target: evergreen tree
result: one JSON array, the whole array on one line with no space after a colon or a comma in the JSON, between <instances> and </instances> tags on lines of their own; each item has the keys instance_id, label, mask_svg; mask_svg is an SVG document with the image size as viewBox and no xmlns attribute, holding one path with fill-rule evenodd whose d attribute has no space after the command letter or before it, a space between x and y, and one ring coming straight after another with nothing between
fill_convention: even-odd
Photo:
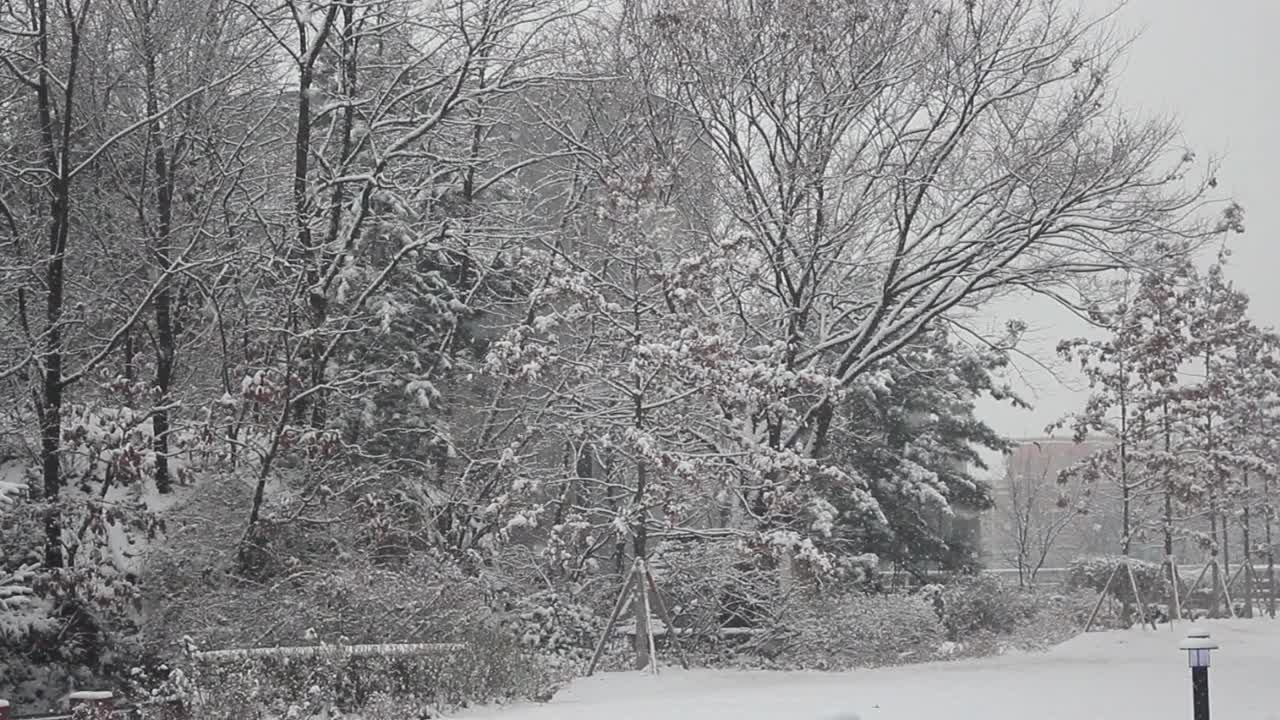
<instances>
[{"instance_id":1,"label":"evergreen tree","mask_svg":"<svg viewBox=\"0 0 1280 720\"><path fill-rule=\"evenodd\" d=\"M1154 424L1152 440L1139 450L1145 464L1153 475L1162 495L1161 529L1165 562L1172 582L1175 574L1174 546L1180 515L1185 512L1189 484L1186 473L1182 471L1182 455L1176 442L1182 386L1181 370L1188 358L1191 285L1195 270L1185 249L1169 248L1175 260L1166 267L1153 269L1141 277L1133 304L1134 323L1138 332L1134 356L1137 384L1139 413L1153 420Z\"/></svg>"},{"instance_id":2,"label":"evergreen tree","mask_svg":"<svg viewBox=\"0 0 1280 720\"><path fill-rule=\"evenodd\" d=\"M833 495L832 501L840 513L831 544L845 554L873 553L885 560L891 560L920 577L932 565L948 570L976 570L980 537L966 532L955 511L985 511L992 507L991 488L974 473L984 467L976 448L1006 450L1010 445L975 415L974 401L984 393L1022 405L1022 401L994 380L993 373L1008 364L1008 355L1002 348L977 350L966 347L940 325L883 365L847 398L840 409L843 422L838 424L836 460L849 472L863 475L883 514L872 517Z\"/></svg>"},{"instance_id":3,"label":"evergreen tree","mask_svg":"<svg viewBox=\"0 0 1280 720\"><path fill-rule=\"evenodd\" d=\"M1190 300L1188 359L1190 371L1198 375L1198 380L1188 385L1182 394L1184 439L1183 444L1188 449L1189 473L1194 480L1191 491L1209 522L1209 533L1201 539L1209 551L1215 599L1221 596L1222 584L1218 558L1229 577L1230 555L1227 539L1230 504L1240 493L1237 459L1232 423L1236 412L1236 394L1241 391L1241 366L1235 352L1255 329L1247 316L1248 298L1226 279L1223 269L1227 254L1224 250L1214 265L1196 279Z\"/></svg>"},{"instance_id":4,"label":"evergreen tree","mask_svg":"<svg viewBox=\"0 0 1280 720\"><path fill-rule=\"evenodd\" d=\"M1095 325L1110 332L1102 339L1076 338L1062 341L1057 350L1064 359L1077 361L1092 390L1084 409L1061 422L1071 424L1076 442L1082 442L1091 435L1101 434L1114 440L1114 444L1088 457L1065 471L1062 480L1076 479L1095 489L1105 482L1118 488L1121 511L1121 533L1117 540L1120 553L1127 556L1145 520L1139 513L1141 504L1151 486L1149 468L1144 466L1141 450L1151 438L1152 426L1140 399L1139 355L1145 330L1134 308L1131 278L1126 277L1120 288L1121 300L1112 308L1093 307L1089 317Z\"/></svg>"},{"instance_id":5,"label":"evergreen tree","mask_svg":"<svg viewBox=\"0 0 1280 720\"><path fill-rule=\"evenodd\" d=\"M1252 564L1263 549L1255 545L1253 519L1260 499L1259 482L1276 476L1275 458L1270 451L1271 439L1263 433L1268 417L1274 414L1276 407L1276 391L1280 386L1280 368L1276 362L1275 349L1280 346L1280 338L1273 332L1250 325L1244 329L1231 357L1222 369L1232 380L1232 389L1229 395L1231 406L1223 429L1232 450L1233 481L1227 503L1231 513L1239 522L1242 569L1245 615L1252 618L1252 593L1255 581ZM1224 526L1224 543L1230 540Z\"/></svg>"}]
</instances>

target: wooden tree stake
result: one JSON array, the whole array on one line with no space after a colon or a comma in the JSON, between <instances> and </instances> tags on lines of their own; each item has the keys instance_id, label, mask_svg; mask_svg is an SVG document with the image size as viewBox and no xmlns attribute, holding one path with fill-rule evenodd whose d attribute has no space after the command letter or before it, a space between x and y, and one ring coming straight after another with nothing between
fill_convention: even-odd
<instances>
[{"instance_id":1,"label":"wooden tree stake","mask_svg":"<svg viewBox=\"0 0 1280 720\"><path fill-rule=\"evenodd\" d=\"M638 571L643 577L639 579L637 587L640 594L642 609L645 619L646 638L649 653L648 664L650 670L656 675L659 665L656 650L656 644L651 620L650 597L648 583L644 582L644 577L648 577L648 570L643 560L638 558L636 563ZM637 631L640 629L637 623Z\"/></svg>"},{"instance_id":2,"label":"wooden tree stake","mask_svg":"<svg viewBox=\"0 0 1280 720\"><path fill-rule=\"evenodd\" d=\"M675 624L660 594L650 566L645 562L643 570L662 621L666 626L669 640L677 652L683 668L688 670L690 666L688 659L680 642Z\"/></svg>"},{"instance_id":3,"label":"wooden tree stake","mask_svg":"<svg viewBox=\"0 0 1280 720\"><path fill-rule=\"evenodd\" d=\"M1170 626L1171 632L1173 629L1173 620L1181 620L1180 579L1180 574L1175 560L1171 556L1169 563L1173 602Z\"/></svg>"},{"instance_id":4,"label":"wooden tree stake","mask_svg":"<svg viewBox=\"0 0 1280 720\"><path fill-rule=\"evenodd\" d=\"M1150 620L1147 607L1140 594L1134 573L1129 562L1126 559L1123 563L1127 573L1135 599L1141 613L1141 625L1145 631L1147 623L1149 622L1153 630L1158 629L1154 620Z\"/></svg>"},{"instance_id":5,"label":"wooden tree stake","mask_svg":"<svg viewBox=\"0 0 1280 720\"><path fill-rule=\"evenodd\" d=\"M1236 618L1233 606L1233 602L1230 590L1230 582L1228 581L1222 588L1223 596L1225 597L1228 617L1232 619ZM1219 572L1221 573L1220 565L1219 567ZM1217 562L1215 558L1215 563Z\"/></svg>"},{"instance_id":6,"label":"wooden tree stake","mask_svg":"<svg viewBox=\"0 0 1280 720\"><path fill-rule=\"evenodd\" d=\"M1256 575L1253 568L1252 560L1241 567L1245 567L1244 578L1244 599L1246 607L1246 617L1250 618L1254 617L1257 582Z\"/></svg>"},{"instance_id":7,"label":"wooden tree stake","mask_svg":"<svg viewBox=\"0 0 1280 720\"><path fill-rule=\"evenodd\" d=\"M1197 576L1196 580L1189 588L1186 599L1189 603L1191 597L1199 586L1208 570L1212 566L1212 562L1204 564L1205 565Z\"/></svg>"},{"instance_id":8,"label":"wooden tree stake","mask_svg":"<svg viewBox=\"0 0 1280 720\"><path fill-rule=\"evenodd\" d=\"M1117 565L1109 576L1101 592L1100 596L1089 617L1085 627L1084 632L1089 632L1096 617L1103 603L1107 597L1107 593L1119 570L1119 565Z\"/></svg>"},{"instance_id":9,"label":"wooden tree stake","mask_svg":"<svg viewBox=\"0 0 1280 720\"><path fill-rule=\"evenodd\" d=\"M631 598L630 593L636 581L637 563L633 563L626 576L620 593L602 635L598 642L586 673L588 677L592 676L606 645L619 617Z\"/></svg>"}]
</instances>

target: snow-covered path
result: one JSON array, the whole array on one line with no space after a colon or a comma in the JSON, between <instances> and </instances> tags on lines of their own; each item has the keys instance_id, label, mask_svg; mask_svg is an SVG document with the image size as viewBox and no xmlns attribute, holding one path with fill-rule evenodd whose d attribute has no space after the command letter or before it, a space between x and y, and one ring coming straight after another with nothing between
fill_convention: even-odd
<instances>
[{"instance_id":1,"label":"snow-covered path","mask_svg":"<svg viewBox=\"0 0 1280 720\"><path fill-rule=\"evenodd\" d=\"M659 677L631 673L607 675L577 681L548 704L472 710L463 716L469 720L828 720L855 715L862 720L1180 720L1190 717L1190 693L1186 654L1176 648L1187 626L1179 625L1173 630L1091 633L1044 653L833 674L663 670ZM1214 653L1210 679L1213 714L1220 720L1280 720L1280 620L1214 621L1206 624L1222 648Z\"/></svg>"}]
</instances>

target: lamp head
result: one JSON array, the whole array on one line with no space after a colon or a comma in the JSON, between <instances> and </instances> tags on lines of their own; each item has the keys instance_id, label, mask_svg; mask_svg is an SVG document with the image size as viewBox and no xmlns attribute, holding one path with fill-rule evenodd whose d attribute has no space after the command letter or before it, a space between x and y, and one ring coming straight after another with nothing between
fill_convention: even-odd
<instances>
[{"instance_id":1,"label":"lamp head","mask_svg":"<svg viewBox=\"0 0 1280 720\"><path fill-rule=\"evenodd\" d=\"M1179 648L1188 652L1189 666L1193 668L1205 667L1210 667L1210 652L1220 646L1211 639L1208 630L1198 626L1192 626L1189 630L1185 639L1179 643Z\"/></svg>"}]
</instances>

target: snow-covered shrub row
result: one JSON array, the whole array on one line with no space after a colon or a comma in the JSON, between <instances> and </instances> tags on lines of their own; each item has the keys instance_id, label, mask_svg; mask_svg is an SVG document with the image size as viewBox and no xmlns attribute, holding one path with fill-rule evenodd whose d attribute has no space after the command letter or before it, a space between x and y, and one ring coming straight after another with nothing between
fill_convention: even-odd
<instances>
[{"instance_id":1,"label":"snow-covered shrub row","mask_svg":"<svg viewBox=\"0 0 1280 720\"><path fill-rule=\"evenodd\" d=\"M798 598L783 625L794 633L789 647L777 660L788 666L833 670L926 661L934 658L945 639L943 628L931 605L920 595L883 594L872 595L854 592L810 595Z\"/></svg>"},{"instance_id":2,"label":"snow-covered shrub row","mask_svg":"<svg viewBox=\"0 0 1280 720\"><path fill-rule=\"evenodd\" d=\"M661 591L696 662L719 665L834 669L888 664L933 658L944 636L933 608L921 597L872 593L876 578L876 564L863 557L849 559L849 570L829 577L821 587L802 574L785 583L771 558L733 543L663 544L652 563Z\"/></svg>"},{"instance_id":3,"label":"snow-covered shrub row","mask_svg":"<svg viewBox=\"0 0 1280 720\"><path fill-rule=\"evenodd\" d=\"M917 593L934 608L945 629L948 641L947 656L988 655L1012 648L1031 650L1043 649L1066 640L1082 631L1091 610L1096 603L1098 594L1088 589L1062 591L1048 588L1026 588L1011 585L994 576L980 575L957 577L945 585L927 585Z\"/></svg>"},{"instance_id":4,"label":"snow-covered shrub row","mask_svg":"<svg viewBox=\"0 0 1280 720\"><path fill-rule=\"evenodd\" d=\"M443 711L476 703L491 702L537 694L551 679L537 659L522 651L508 634L484 627L469 631L466 644L436 652L410 653L362 654L346 654L339 649L302 655L286 654L221 653L195 659L174 685L191 718L233 717L270 719L331 717L363 712L370 717L415 717L424 710ZM379 708L396 708L395 714L378 716Z\"/></svg>"},{"instance_id":5,"label":"snow-covered shrub row","mask_svg":"<svg viewBox=\"0 0 1280 720\"><path fill-rule=\"evenodd\" d=\"M1021 624L1034 618L1037 611L1037 603L1034 595L1019 588L1007 585L994 575L981 575L961 577L946 586L928 586L921 591L937 610L949 640L958 641L985 632L1000 634L1011 632Z\"/></svg>"},{"instance_id":6,"label":"snow-covered shrub row","mask_svg":"<svg viewBox=\"0 0 1280 720\"><path fill-rule=\"evenodd\" d=\"M1035 592L1036 610L1033 620L1016 627L1005 646L1023 649L1045 649L1063 642L1081 633L1098 598L1098 593L1086 589L1061 592L1044 589ZM1110 622L1112 618L1102 617L1103 622Z\"/></svg>"},{"instance_id":7,"label":"snow-covered shrub row","mask_svg":"<svg viewBox=\"0 0 1280 720\"><path fill-rule=\"evenodd\" d=\"M394 562L381 562L354 539L364 528L353 522L319 524L279 520L296 509L282 505L272 507L255 538L255 561L251 574L240 567L237 549L244 532L243 510L252 491L229 477L224 483L210 483L171 514L166 544L147 555L144 603L148 609L144 633L149 644L159 653L171 653L178 639L188 635L203 649L303 645L321 641L363 644L452 641L457 633L480 622L489 613L484 583L462 572L450 558L433 553L412 553Z\"/></svg>"},{"instance_id":8,"label":"snow-covered shrub row","mask_svg":"<svg viewBox=\"0 0 1280 720\"><path fill-rule=\"evenodd\" d=\"M713 543L697 543L687 545L663 544L655 556L653 567L664 597L682 631L695 643L721 645L728 631L775 628L797 599L789 588L814 587L814 578L802 571L793 573L791 583L784 583L776 566L776 557L739 544ZM833 572L821 578L826 587L847 591L864 591L877 586L878 572L874 556L841 557Z\"/></svg>"},{"instance_id":9,"label":"snow-covered shrub row","mask_svg":"<svg viewBox=\"0 0 1280 720\"><path fill-rule=\"evenodd\" d=\"M305 718L336 707L347 713L365 708L368 718L417 717L411 713L377 715L379 704L401 708L439 707L535 694L564 672L556 658L534 652L547 648L523 645L493 606L493 587L488 577L464 571L451 555L408 548L389 556L362 538L368 525L350 517L343 523L284 522L297 509L285 503L270 505L254 538L254 560L248 569L236 551L244 532L242 509L248 505L250 489L232 480L204 484L171 513L166 543L148 554L143 637L149 651L174 661L180 672L134 677L130 697L182 697L192 717ZM200 650L458 642L467 649L447 655L349 657L337 654L304 657L284 651L279 657L218 654L218 659L191 664L176 657L184 642Z\"/></svg>"}]
</instances>

